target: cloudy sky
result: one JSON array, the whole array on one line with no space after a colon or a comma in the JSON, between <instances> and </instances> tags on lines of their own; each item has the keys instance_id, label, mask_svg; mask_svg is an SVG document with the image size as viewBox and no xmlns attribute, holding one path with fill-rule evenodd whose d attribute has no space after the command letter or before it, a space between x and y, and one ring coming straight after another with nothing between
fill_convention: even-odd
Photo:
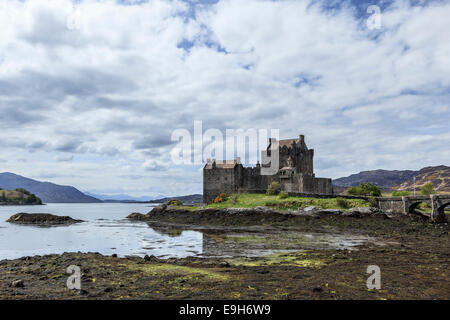
<instances>
[{"instance_id":1,"label":"cloudy sky","mask_svg":"<svg viewBox=\"0 0 450 320\"><path fill-rule=\"evenodd\" d=\"M222 0L173 1L167 0L102 0L0 0L0 172L8 171L36 179L77 186L80 190L106 194L125 193L135 196L178 195L202 192L201 165L177 166L171 162L172 131L179 128L193 129L194 120L202 121L204 129L220 129L279 128L281 139L305 134L308 146L316 150L315 164L317 176L336 178L364 170L379 169L417 169L431 165L450 165L450 1L400 1ZM366 11L371 4L381 7L381 29L369 29L366 23L371 14Z\"/></svg>"}]
</instances>

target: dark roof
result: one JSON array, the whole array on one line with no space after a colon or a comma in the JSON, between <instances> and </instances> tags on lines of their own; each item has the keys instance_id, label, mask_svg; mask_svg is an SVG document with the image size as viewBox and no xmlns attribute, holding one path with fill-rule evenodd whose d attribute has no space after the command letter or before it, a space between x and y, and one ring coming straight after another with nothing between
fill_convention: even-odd
<instances>
[{"instance_id":1,"label":"dark roof","mask_svg":"<svg viewBox=\"0 0 450 320\"><path fill-rule=\"evenodd\" d=\"M287 139L283 140L280 140L279 142L279 146L282 147L286 145L288 147L292 146L292 144L296 144L300 142L300 139Z\"/></svg>"},{"instance_id":2,"label":"dark roof","mask_svg":"<svg viewBox=\"0 0 450 320\"><path fill-rule=\"evenodd\" d=\"M224 161L218 160L213 160L213 161L208 161L204 168L205 169L212 169L213 167L212 165L214 161L215 161L216 165L216 168L227 169L232 169L236 166L240 164L240 161L236 160L226 160Z\"/></svg>"}]
</instances>

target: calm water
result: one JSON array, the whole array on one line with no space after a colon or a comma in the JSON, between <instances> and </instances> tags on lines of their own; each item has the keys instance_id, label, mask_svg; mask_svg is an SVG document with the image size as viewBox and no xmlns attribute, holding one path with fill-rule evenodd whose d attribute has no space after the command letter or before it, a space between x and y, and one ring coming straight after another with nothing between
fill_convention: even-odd
<instances>
[{"instance_id":1,"label":"calm water","mask_svg":"<svg viewBox=\"0 0 450 320\"><path fill-rule=\"evenodd\" d=\"M145 213L151 210L150 204L104 204L50 204L43 206L0 206L0 259L11 259L26 256L68 252L98 252L109 255L115 253L122 255L138 255L153 254L158 256L165 255L179 257L188 255L187 249L197 253L202 251L202 234L194 231L185 231L178 237L173 237L159 233L150 228L144 223L128 221L125 217L133 212ZM68 226L50 227L41 227L11 224L4 221L17 212L38 213L49 213L57 215L67 215L87 222Z\"/></svg>"},{"instance_id":2,"label":"calm water","mask_svg":"<svg viewBox=\"0 0 450 320\"><path fill-rule=\"evenodd\" d=\"M14 259L19 257L68 252L97 252L107 255L115 253L120 256L131 255L153 255L164 258L194 256L235 256L239 255L252 256L262 255L287 249L330 248L351 248L366 242L367 238L355 235L340 235L324 233L315 233L283 232L278 234L235 232L229 231L225 232L181 230L163 226L150 226L144 222L129 222L125 217L133 212L147 213L153 208L148 204L101 204L50 204L43 206L0 206L0 259ZM4 222L11 216L19 212L36 213L49 213L84 220L85 222L69 226L49 227L41 227L25 225L17 225Z\"/></svg>"}]
</instances>

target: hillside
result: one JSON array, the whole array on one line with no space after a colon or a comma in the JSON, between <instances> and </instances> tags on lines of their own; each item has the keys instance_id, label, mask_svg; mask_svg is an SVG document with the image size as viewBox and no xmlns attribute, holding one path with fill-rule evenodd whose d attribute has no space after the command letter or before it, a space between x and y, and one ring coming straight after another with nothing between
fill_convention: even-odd
<instances>
[{"instance_id":1,"label":"hillside","mask_svg":"<svg viewBox=\"0 0 450 320\"><path fill-rule=\"evenodd\" d=\"M43 202L35 195L25 190L20 189L16 190L12 190L0 189L0 205L39 205Z\"/></svg>"},{"instance_id":2,"label":"hillside","mask_svg":"<svg viewBox=\"0 0 450 320\"><path fill-rule=\"evenodd\" d=\"M346 187L356 186L363 182L369 182L375 184L382 189L390 189L408 180L413 178L418 171L405 170L403 171L395 170L391 171L387 170L383 170L379 169L381 170L365 171L345 177L333 180L333 185L339 187Z\"/></svg>"},{"instance_id":3,"label":"hillside","mask_svg":"<svg viewBox=\"0 0 450 320\"><path fill-rule=\"evenodd\" d=\"M0 173L0 188L11 190L19 188L24 188L37 196L45 203L90 203L101 202L101 201L93 197L86 195L75 188L70 186L63 186L47 182L41 182L11 173Z\"/></svg>"},{"instance_id":4,"label":"hillside","mask_svg":"<svg viewBox=\"0 0 450 320\"><path fill-rule=\"evenodd\" d=\"M379 170L365 171L345 177L333 180L333 185L336 193L340 193L349 187L358 185L362 182L369 182L375 184L380 188L387 191L392 190L397 190L401 191L405 190L412 191L414 188L414 176L416 176L416 190L420 189L420 186L428 182L432 182L437 192L450 192L450 167L446 166L436 166L434 167L427 167L418 171L408 170Z\"/></svg>"},{"instance_id":5,"label":"hillside","mask_svg":"<svg viewBox=\"0 0 450 320\"><path fill-rule=\"evenodd\" d=\"M164 196L163 195L154 197L146 196L136 197L125 194L120 194L108 195L89 192L84 192L85 194L106 202L146 202L157 199L164 198Z\"/></svg>"},{"instance_id":6,"label":"hillside","mask_svg":"<svg viewBox=\"0 0 450 320\"><path fill-rule=\"evenodd\" d=\"M195 194L193 195L182 196L174 197L170 197L158 199L157 200L147 201L150 203L163 203L169 200L175 199L173 200L179 200L184 204L195 204L202 203L203 201L203 196L200 194Z\"/></svg>"},{"instance_id":7,"label":"hillside","mask_svg":"<svg viewBox=\"0 0 450 320\"><path fill-rule=\"evenodd\" d=\"M446 166L440 166L436 167L427 167L422 169L417 173L416 178L416 190L420 189L421 186L429 182L432 182L437 192L450 192L450 167ZM396 190L403 191L410 191L414 190L414 179L410 179L395 187Z\"/></svg>"}]
</instances>

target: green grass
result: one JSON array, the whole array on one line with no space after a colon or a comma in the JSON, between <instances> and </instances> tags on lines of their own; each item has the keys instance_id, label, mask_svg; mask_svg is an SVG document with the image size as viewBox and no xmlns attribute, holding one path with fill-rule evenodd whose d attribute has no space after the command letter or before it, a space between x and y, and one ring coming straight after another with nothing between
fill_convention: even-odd
<instances>
[{"instance_id":1,"label":"green grass","mask_svg":"<svg viewBox=\"0 0 450 320\"><path fill-rule=\"evenodd\" d=\"M210 204L205 207L210 208L215 208L219 209L226 208L253 208L259 206L265 206L277 209L291 209L295 210L311 206L315 206L324 209L346 209L342 207L342 199L338 198L322 199L317 198L295 197L289 197L283 199L276 195L258 194L240 194L236 202L234 203L229 199L223 202L215 204ZM371 205L368 201L360 199L345 199L348 208L357 207L368 207Z\"/></svg>"}]
</instances>

